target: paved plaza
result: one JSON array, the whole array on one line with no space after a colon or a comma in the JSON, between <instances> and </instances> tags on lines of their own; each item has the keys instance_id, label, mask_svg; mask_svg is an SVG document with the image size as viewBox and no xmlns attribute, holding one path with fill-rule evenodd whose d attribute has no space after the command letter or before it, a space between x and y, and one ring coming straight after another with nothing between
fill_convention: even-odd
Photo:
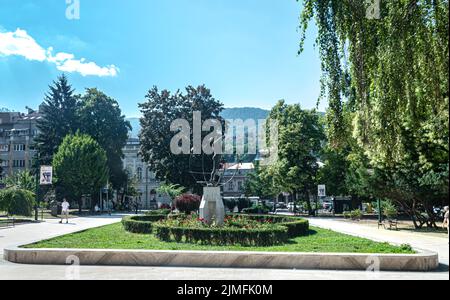
<instances>
[{"instance_id":1,"label":"paved plaza","mask_svg":"<svg viewBox=\"0 0 450 300\"><path fill-rule=\"evenodd\" d=\"M186 268L144 267L121 267L83 266L77 271L80 279L90 280L99 279L119 279L202 280L276 280L282 279L293 280L343 280L347 279L372 280L408 279L417 280L449 280L448 263L448 240L444 238L430 237L419 234L404 232L391 232L383 230L378 231L364 226L331 219L310 219L312 225L335 230L341 232L369 238L380 241L386 241L397 244L408 243L415 247L427 250L438 251L440 255L441 267L438 271L429 273L413 272L385 272L375 273L355 271L327 271L305 270L274 270ZM0 229L0 254L4 248L13 245L30 243L36 241L87 229L110 224L120 222L122 215L107 216L87 217L72 219L70 224L58 224L58 220L48 220L42 223L21 225L10 229ZM73 279L73 273L71 267L61 266L46 266L13 264L0 259L0 279L42 279L46 280L65 279Z\"/></svg>"}]
</instances>

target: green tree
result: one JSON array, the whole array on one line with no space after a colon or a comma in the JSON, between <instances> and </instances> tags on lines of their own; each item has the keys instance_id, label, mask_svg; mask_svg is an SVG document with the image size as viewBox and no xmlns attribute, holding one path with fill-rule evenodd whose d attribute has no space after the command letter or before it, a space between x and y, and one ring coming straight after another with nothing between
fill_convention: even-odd
<instances>
[{"instance_id":1,"label":"green tree","mask_svg":"<svg viewBox=\"0 0 450 300\"><path fill-rule=\"evenodd\" d=\"M299 104L292 105L288 105L283 101L279 101L277 105L273 108L270 114L270 119L278 121L279 129L278 160L275 164L271 165L268 172L273 176L274 184L285 192L290 192L297 201L299 196L303 196L307 203L308 209L312 214L312 209L310 201L310 197L317 188L317 177L319 169L318 162L322 145L325 140L325 135L324 130L320 123L319 114L315 111L302 110Z\"/></svg>"},{"instance_id":2,"label":"green tree","mask_svg":"<svg viewBox=\"0 0 450 300\"><path fill-rule=\"evenodd\" d=\"M247 175L247 177L244 185L245 195L248 197L256 196L262 199L274 199L281 191L274 186L273 179L268 172L267 167L261 167L257 161L255 164L255 171Z\"/></svg>"},{"instance_id":3,"label":"green tree","mask_svg":"<svg viewBox=\"0 0 450 300\"><path fill-rule=\"evenodd\" d=\"M38 120L37 125L39 133L35 140L36 148L39 154L41 164L49 164L52 160L53 155L56 153L65 136L69 134L74 134L79 128L77 113L79 106L79 95L76 95L68 81L67 77L63 74L49 87L49 91L46 95L43 103L40 108L42 115L42 119Z\"/></svg>"},{"instance_id":4,"label":"green tree","mask_svg":"<svg viewBox=\"0 0 450 300\"><path fill-rule=\"evenodd\" d=\"M123 186L126 180L126 175L123 166L123 149L126 144L131 126L129 122L125 120L125 116L121 112L118 102L95 88L86 89L86 93L82 96L79 112L80 131L93 137L107 153L108 165L110 172L110 182L115 190Z\"/></svg>"},{"instance_id":5,"label":"green tree","mask_svg":"<svg viewBox=\"0 0 450 300\"><path fill-rule=\"evenodd\" d=\"M16 187L12 187L0 190L0 211L6 211L9 215L30 216L32 215L34 204L34 194L28 190L20 189Z\"/></svg>"},{"instance_id":6,"label":"green tree","mask_svg":"<svg viewBox=\"0 0 450 300\"><path fill-rule=\"evenodd\" d=\"M81 212L82 201L82 195L93 195L98 193L99 189L106 184L108 177L107 157L106 153L92 137L83 134L77 133L78 134L66 136L54 157L53 164L55 172L56 182L63 192L63 195L70 201L77 201Z\"/></svg>"},{"instance_id":7,"label":"green tree","mask_svg":"<svg viewBox=\"0 0 450 300\"><path fill-rule=\"evenodd\" d=\"M157 190L158 193L166 195L171 199L172 203L171 207L174 207L174 199L175 199L183 194L185 190L183 187L176 184L164 183L166 184L162 184Z\"/></svg>"},{"instance_id":8,"label":"green tree","mask_svg":"<svg viewBox=\"0 0 450 300\"><path fill-rule=\"evenodd\" d=\"M197 193L201 193L201 186L197 183L203 177L194 175L203 172L207 173L212 171L213 167L213 160L217 162L218 157L195 155L175 155L171 153L170 143L175 134L170 129L172 122L178 119L183 119L188 121L192 127L193 121L193 111L199 111L202 115L202 122L208 119L223 120L220 116L220 113L223 109L223 104L216 100L211 94L210 90L203 86L194 87L188 86L185 93L178 91L173 94L166 90L160 92L157 87L153 87L146 96L145 102L139 105L143 116L141 119L142 130L140 135L141 147L141 156L151 167L158 179L183 186ZM202 158L205 163L204 169L202 166ZM191 131L191 135L189 141L193 140ZM207 133L203 132L202 139Z\"/></svg>"},{"instance_id":9,"label":"green tree","mask_svg":"<svg viewBox=\"0 0 450 300\"><path fill-rule=\"evenodd\" d=\"M323 96L327 96L329 103L328 125L331 130L331 145L339 148L345 138L346 123L343 116L345 102L350 103L354 111L354 136L369 162L371 171L371 187L377 197L386 197L405 209L413 219L417 227L427 224L435 227L433 205L448 204L448 185L449 115L448 111L449 97L449 47L448 43L449 29L449 11L448 0L415 0L381 1L380 19L367 18L367 1L339 0L305 0L301 17L301 26L305 34L310 19L314 19L318 28L318 41L323 71ZM304 35L300 45L303 50Z\"/></svg>"},{"instance_id":10,"label":"green tree","mask_svg":"<svg viewBox=\"0 0 450 300\"><path fill-rule=\"evenodd\" d=\"M15 188L29 191L34 192L36 188L36 180L34 176L28 171L20 171L13 175L6 177L3 181L3 182L7 188Z\"/></svg>"}]
</instances>

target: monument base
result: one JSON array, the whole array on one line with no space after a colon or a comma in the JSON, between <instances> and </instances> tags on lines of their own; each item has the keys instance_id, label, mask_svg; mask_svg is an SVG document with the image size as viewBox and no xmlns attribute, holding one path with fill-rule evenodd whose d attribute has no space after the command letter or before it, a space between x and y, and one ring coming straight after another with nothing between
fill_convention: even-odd
<instances>
[{"instance_id":1,"label":"monument base","mask_svg":"<svg viewBox=\"0 0 450 300\"><path fill-rule=\"evenodd\" d=\"M225 216L225 208L221 196L220 187L204 187L203 191L203 195L200 207L200 218L205 220L209 224L211 224L213 220L218 225L223 225Z\"/></svg>"}]
</instances>

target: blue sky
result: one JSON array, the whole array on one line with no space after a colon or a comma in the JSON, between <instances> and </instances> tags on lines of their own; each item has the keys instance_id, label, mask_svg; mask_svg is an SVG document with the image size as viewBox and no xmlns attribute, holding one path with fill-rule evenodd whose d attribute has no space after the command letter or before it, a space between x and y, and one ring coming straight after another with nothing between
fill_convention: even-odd
<instances>
[{"instance_id":1,"label":"blue sky","mask_svg":"<svg viewBox=\"0 0 450 300\"><path fill-rule=\"evenodd\" d=\"M118 100L124 113L130 117L139 115L137 104L143 100L147 90L153 86L174 90L190 85L206 84L216 98L222 101L226 107L239 107L250 106L270 108L280 99L284 99L289 103L299 103L306 108L314 108L319 94L320 64L317 51L313 47L316 31L313 26L310 31L305 54L297 55L299 35L297 28L301 5L294 0L80 0L80 20L70 20L66 18L66 0L0 0L0 107L23 111L25 106L37 107L42 100L48 85L64 70L79 93L87 87L96 87ZM324 110L325 104L321 104L320 109Z\"/></svg>"}]
</instances>

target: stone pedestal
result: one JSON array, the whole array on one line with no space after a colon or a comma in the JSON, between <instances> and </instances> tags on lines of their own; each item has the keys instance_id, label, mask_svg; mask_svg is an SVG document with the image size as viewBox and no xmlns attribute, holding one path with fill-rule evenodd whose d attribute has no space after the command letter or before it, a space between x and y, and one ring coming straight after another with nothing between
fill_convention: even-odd
<instances>
[{"instance_id":1,"label":"stone pedestal","mask_svg":"<svg viewBox=\"0 0 450 300\"><path fill-rule=\"evenodd\" d=\"M220 187L204 187L203 192L203 196L202 201L200 207L200 218L204 219L209 225L214 218L217 225L223 225L225 216L225 208L221 196Z\"/></svg>"}]
</instances>

